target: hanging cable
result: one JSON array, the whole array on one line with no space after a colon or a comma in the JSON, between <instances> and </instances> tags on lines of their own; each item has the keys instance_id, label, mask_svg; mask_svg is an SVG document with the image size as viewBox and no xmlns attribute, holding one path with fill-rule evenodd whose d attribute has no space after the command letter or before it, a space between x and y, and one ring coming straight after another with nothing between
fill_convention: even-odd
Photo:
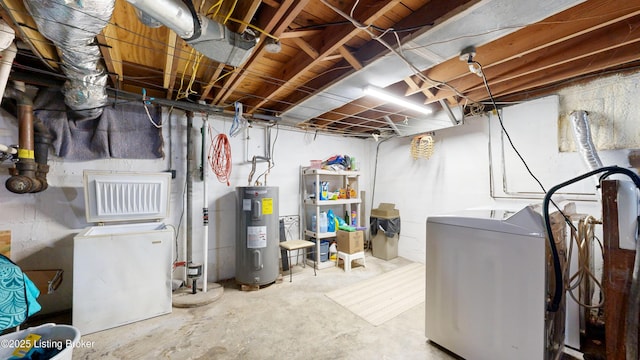
<instances>
[{"instance_id":1,"label":"hanging cable","mask_svg":"<svg viewBox=\"0 0 640 360\"><path fill-rule=\"evenodd\" d=\"M569 260L572 256L573 248L575 243L577 254L578 264L578 268L573 275L569 275L569 264L565 264L565 289L572 299L579 305L585 308L590 309L601 308L604 304L604 294L602 285L600 280L594 275L589 266L591 256L591 246L595 238L595 225L599 223L593 216L587 216L579 220L577 231L571 229L571 239L568 254ZM577 298L572 291L583 285L592 281L598 289L601 295L599 303L594 305L590 304L590 298L591 294L582 294L581 292ZM589 297L587 303L582 300L580 295Z\"/></svg>"},{"instance_id":2,"label":"hanging cable","mask_svg":"<svg viewBox=\"0 0 640 360\"><path fill-rule=\"evenodd\" d=\"M235 112L233 122L229 132L230 137L234 137L241 132L240 131L248 126L248 122L243 116L243 105L239 101L235 101L234 106Z\"/></svg>"},{"instance_id":3,"label":"hanging cable","mask_svg":"<svg viewBox=\"0 0 640 360\"><path fill-rule=\"evenodd\" d=\"M228 138L224 133L220 133L214 138L212 135L212 128L209 126L209 136L212 140L209 150L207 159L213 172L221 183L225 183L230 187L230 181L229 181L232 169L232 161L230 145Z\"/></svg>"},{"instance_id":4,"label":"hanging cable","mask_svg":"<svg viewBox=\"0 0 640 360\"><path fill-rule=\"evenodd\" d=\"M153 126L157 128L162 128L163 124L159 124L154 121L148 109L147 105L151 105L151 101L155 100L152 98L147 97L146 89L144 87L142 90L142 101L144 109L147 115L148 119Z\"/></svg>"},{"instance_id":5,"label":"hanging cable","mask_svg":"<svg viewBox=\"0 0 640 360\"><path fill-rule=\"evenodd\" d=\"M623 174L628 176L634 183L637 188L640 189L640 177L635 173L628 169L615 166L610 166L594 170L559 184L550 189L545 195L543 202L543 215L553 259L555 282L555 287L553 296L551 302L547 305L547 310L551 312L558 312L564 289L563 277L560 259L554 238L549 217L549 204L554 193L560 189L567 186L590 177L597 174L604 173L599 179L602 180L611 175L616 174Z\"/></svg>"}]
</instances>

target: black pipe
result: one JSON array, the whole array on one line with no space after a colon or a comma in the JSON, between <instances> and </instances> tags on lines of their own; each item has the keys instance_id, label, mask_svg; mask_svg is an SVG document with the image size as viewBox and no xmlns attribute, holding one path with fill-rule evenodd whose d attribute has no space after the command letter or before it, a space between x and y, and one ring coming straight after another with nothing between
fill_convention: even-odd
<instances>
[{"instance_id":1,"label":"black pipe","mask_svg":"<svg viewBox=\"0 0 640 360\"><path fill-rule=\"evenodd\" d=\"M34 117L33 125L34 129L34 155L37 168L35 176L41 183L40 191L45 191L48 187L48 183L46 177L49 170L48 161L48 155L49 149L52 143L52 136L49 130L39 118Z\"/></svg>"}]
</instances>

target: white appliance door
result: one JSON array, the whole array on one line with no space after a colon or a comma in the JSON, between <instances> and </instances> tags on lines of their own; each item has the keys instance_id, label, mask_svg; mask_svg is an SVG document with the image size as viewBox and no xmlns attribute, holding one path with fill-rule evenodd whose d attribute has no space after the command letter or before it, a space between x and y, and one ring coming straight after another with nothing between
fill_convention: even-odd
<instances>
[{"instance_id":1,"label":"white appliance door","mask_svg":"<svg viewBox=\"0 0 640 360\"><path fill-rule=\"evenodd\" d=\"M78 328L83 335L164 314L170 313L172 308L171 290L171 271L173 240L173 231L163 226L161 230L149 231L150 224L140 224L140 230L130 224L123 227L118 225L95 227L86 229L74 239L73 310L73 325ZM93 233L97 235L84 235ZM157 227L158 223L152 225Z\"/></svg>"}]
</instances>

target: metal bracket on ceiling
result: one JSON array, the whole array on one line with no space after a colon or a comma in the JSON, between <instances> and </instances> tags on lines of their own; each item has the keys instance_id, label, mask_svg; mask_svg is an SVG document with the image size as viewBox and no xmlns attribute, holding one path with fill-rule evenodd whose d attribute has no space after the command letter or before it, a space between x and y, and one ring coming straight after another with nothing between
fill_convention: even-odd
<instances>
[{"instance_id":1,"label":"metal bracket on ceiling","mask_svg":"<svg viewBox=\"0 0 640 360\"><path fill-rule=\"evenodd\" d=\"M447 102L443 99L440 99L439 102L443 109L445 111L449 118L451 122L454 126L460 125L462 123L462 119L458 120Z\"/></svg>"}]
</instances>

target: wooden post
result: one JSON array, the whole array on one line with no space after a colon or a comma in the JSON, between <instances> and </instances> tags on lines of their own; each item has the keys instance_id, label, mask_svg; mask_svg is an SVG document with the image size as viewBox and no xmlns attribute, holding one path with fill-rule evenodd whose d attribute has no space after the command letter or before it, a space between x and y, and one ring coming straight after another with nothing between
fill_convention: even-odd
<instances>
[{"instance_id":1,"label":"wooden post","mask_svg":"<svg viewBox=\"0 0 640 360\"><path fill-rule=\"evenodd\" d=\"M629 291L634 263L635 251L619 248L618 210L617 205L617 197L618 181L605 179L602 183L603 230L604 250L603 283L605 298L604 310L605 324L606 360L625 360L625 333Z\"/></svg>"}]
</instances>

